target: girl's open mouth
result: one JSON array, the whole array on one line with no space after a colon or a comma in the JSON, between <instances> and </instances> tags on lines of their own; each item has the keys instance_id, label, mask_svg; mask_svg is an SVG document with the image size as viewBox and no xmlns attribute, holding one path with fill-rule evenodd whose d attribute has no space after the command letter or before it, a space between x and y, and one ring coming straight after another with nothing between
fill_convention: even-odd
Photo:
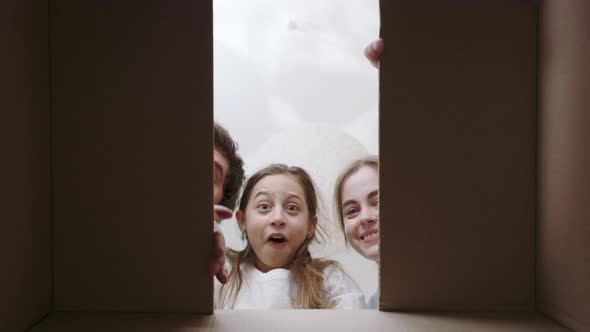
<instances>
[{"instance_id":1,"label":"girl's open mouth","mask_svg":"<svg viewBox=\"0 0 590 332\"><path fill-rule=\"evenodd\" d=\"M268 242L275 247L280 247L285 246L288 240L286 236L284 234L280 233L274 233L270 235L269 235L267 239Z\"/></svg>"}]
</instances>

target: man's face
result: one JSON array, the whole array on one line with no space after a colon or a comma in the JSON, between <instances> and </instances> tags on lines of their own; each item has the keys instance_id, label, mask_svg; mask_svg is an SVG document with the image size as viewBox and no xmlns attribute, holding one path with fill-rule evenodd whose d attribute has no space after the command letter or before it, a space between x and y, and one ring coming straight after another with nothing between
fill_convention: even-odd
<instances>
[{"instance_id":1,"label":"man's face","mask_svg":"<svg viewBox=\"0 0 590 332\"><path fill-rule=\"evenodd\" d=\"M225 156L222 151L215 147L214 148L213 176L214 191L213 189L213 198L214 204L220 204L223 198L224 186L224 181L228 173L229 169L229 162Z\"/></svg>"}]
</instances>

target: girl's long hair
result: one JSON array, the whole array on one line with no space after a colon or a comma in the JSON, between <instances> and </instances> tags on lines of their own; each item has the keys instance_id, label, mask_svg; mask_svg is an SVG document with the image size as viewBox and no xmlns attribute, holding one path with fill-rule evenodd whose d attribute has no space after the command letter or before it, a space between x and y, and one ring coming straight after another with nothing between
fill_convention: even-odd
<instances>
[{"instance_id":1,"label":"girl's long hair","mask_svg":"<svg viewBox=\"0 0 590 332\"><path fill-rule=\"evenodd\" d=\"M339 266L336 262L331 260L317 259L312 258L309 249L309 245L316 237L315 231L311 238L306 238L288 267L293 280L298 287L297 295L292 300L293 307L299 309L325 309L331 307L327 293L323 286L324 280L324 270L330 266ZM272 164L255 173L248 180L242 194L239 205L239 210L245 213L252 189L260 180L267 176L284 174L295 177L303 187L309 214L310 222L316 222L316 233L321 226L317 223L318 205L318 201L315 186L311 178L305 170L298 167L281 164ZM231 265L231 270L228 277L228 282L219 289L217 308L234 307L244 278L240 268L241 264L246 263L255 264L255 254L248 241L243 251L229 250L227 256Z\"/></svg>"}]
</instances>

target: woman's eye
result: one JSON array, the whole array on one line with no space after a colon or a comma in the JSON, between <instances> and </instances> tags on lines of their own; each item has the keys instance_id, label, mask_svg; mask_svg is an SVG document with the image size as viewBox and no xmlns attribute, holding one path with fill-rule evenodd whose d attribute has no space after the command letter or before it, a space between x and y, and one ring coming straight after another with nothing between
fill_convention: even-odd
<instances>
[{"instance_id":1,"label":"woman's eye","mask_svg":"<svg viewBox=\"0 0 590 332\"><path fill-rule=\"evenodd\" d=\"M262 203L258 205L258 209L263 210L269 210L271 208L269 204L265 203Z\"/></svg>"},{"instance_id":2,"label":"woman's eye","mask_svg":"<svg viewBox=\"0 0 590 332\"><path fill-rule=\"evenodd\" d=\"M375 199L373 202L373 206L378 206L379 204L379 199Z\"/></svg>"}]
</instances>

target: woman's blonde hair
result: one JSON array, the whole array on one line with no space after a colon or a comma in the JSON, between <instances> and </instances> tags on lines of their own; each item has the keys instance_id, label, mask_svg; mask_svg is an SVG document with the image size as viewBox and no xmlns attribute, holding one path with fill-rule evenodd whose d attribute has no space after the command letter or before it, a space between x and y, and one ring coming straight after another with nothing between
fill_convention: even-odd
<instances>
[{"instance_id":1,"label":"woman's blonde hair","mask_svg":"<svg viewBox=\"0 0 590 332\"><path fill-rule=\"evenodd\" d=\"M297 179L304 190L310 221L316 223L316 231L311 237L305 239L288 268L290 269L292 279L299 287L296 295L292 302L293 307L299 309L325 309L330 307L328 295L323 286L323 271L330 266L339 266L336 262L331 260L317 259L312 258L309 249L309 245L316 237L316 232L322 230L321 225L317 224L318 204L317 191L311 178L305 170L299 167L289 166L282 164L272 164L255 173L249 178L244 188L239 204L239 210L245 213L252 190L256 184L266 176L283 174L292 176ZM255 254L248 241L245 249L241 251L229 250L227 256L231 265L231 270L228 277L228 282L219 289L219 299L218 308L223 308L231 301L230 309L234 307L239 292L243 282L243 275L240 268L242 263L255 264Z\"/></svg>"},{"instance_id":2,"label":"woman's blonde hair","mask_svg":"<svg viewBox=\"0 0 590 332\"><path fill-rule=\"evenodd\" d=\"M345 180L349 178L352 174L356 173L359 169L365 166L371 167L378 171L379 169L379 161L377 156L368 156L364 158L354 161L343 170L337 179L334 194L334 202L339 222L340 227L343 233L346 244L348 244L344 228L344 217L342 211L342 187Z\"/></svg>"}]
</instances>

